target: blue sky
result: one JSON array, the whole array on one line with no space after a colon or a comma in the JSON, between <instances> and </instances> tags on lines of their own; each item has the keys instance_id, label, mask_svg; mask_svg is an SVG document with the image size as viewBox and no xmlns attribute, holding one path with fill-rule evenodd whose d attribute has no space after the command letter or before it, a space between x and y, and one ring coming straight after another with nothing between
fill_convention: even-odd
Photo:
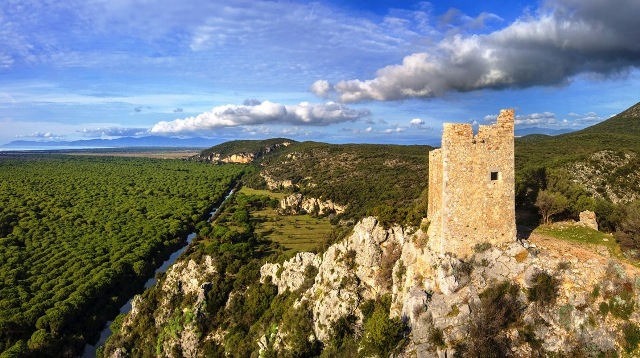
<instances>
[{"instance_id":1,"label":"blue sky","mask_svg":"<svg viewBox=\"0 0 640 358\"><path fill-rule=\"evenodd\" d=\"M0 145L14 140L67 140L154 135L219 138L223 140L279 137L340 143L347 142L437 144L443 122L491 123L501 108L516 108L516 128L578 129L601 121L640 101L640 31L635 18L640 12L639 0L457 1L425 2L401 1L335 1L85 0L5 0L0 3Z\"/></svg>"}]
</instances>

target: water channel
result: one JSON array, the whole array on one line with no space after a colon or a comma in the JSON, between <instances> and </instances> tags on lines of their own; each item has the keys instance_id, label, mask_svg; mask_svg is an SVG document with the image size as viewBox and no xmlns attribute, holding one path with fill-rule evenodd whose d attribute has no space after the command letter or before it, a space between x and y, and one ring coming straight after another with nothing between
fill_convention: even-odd
<instances>
[{"instance_id":1,"label":"water channel","mask_svg":"<svg viewBox=\"0 0 640 358\"><path fill-rule=\"evenodd\" d=\"M147 280L144 285L145 290L156 284L156 275L159 273L164 273L190 245L193 240L198 234L194 232L187 236L185 245L171 254L169 258L158 268L155 271L152 277ZM101 332L98 342L94 345L86 344L81 358L92 358L96 357L96 350L103 345L112 333L110 327L112 321L108 321ZM119 309L119 314L124 314L129 312L132 308L131 304L133 297L132 297ZM214 208L210 213L209 221L213 220L219 208ZM220 205L221 208L228 198L233 194L234 190L231 190Z\"/></svg>"}]
</instances>

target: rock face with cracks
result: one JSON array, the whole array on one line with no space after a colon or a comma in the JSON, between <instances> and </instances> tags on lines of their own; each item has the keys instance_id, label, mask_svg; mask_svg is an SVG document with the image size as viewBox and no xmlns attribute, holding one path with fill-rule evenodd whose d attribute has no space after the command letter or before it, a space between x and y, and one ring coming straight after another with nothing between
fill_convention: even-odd
<instances>
[{"instance_id":1,"label":"rock face with cracks","mask_svg":"<svg viewBox=\"0 0 640 358\"><path fill-rule=\"evenodd\" d=\"M159 345L159 349L168 357L174 357L173 352L179 351L181 357L201 357L201 343L199 329L193 319L185 319L189 317L197 317L204 314L206 293L213 288L210 279L217 273L213 259L209 256L204 256L200 263L193 260L183 261L178 261L167 271L165 279L161 283L161 301L160 308L153 316L157 331L165 333L160 336L164 339L152 343ZM136 295L132 301L132 310L126 317L121 328L122 332L126 334L132 322L136 319L140 319L138 307L143 304L141 295ZM172 301L181 300L184 296L194 297L193 305L181 311L174 311L170 309ZM131 357L120 348L114 351L111 357ZM179 329L173 329L170 322L175 320L187 322Z\"/></svg>"},{"instance_id":2,"label":"rock face with cracks","mask_svg":"<svg viewBox=\"0 0 640 358\"><path fill-rule=\"evenodd\" d=\"M389 316L401 318L407 323L406 345L394 353L399 357L423 357L480 356L489 348L501 356L523 357L552 355L589 356L607 355L633 349L630 333L640 325L638 298L640 283L638 268L618 260L603 247L596 248L550 238L534 233L525 246L518 242L478 245L469 256L461 258L452 253L439 253L429 249L429 238L423 230L394 226L387 229L372 216L358 222L350 235L332 245L322 254L300 253L280 264L264 263L260 270L261 282L277 285L277 293L290 302L283 313L252 339L256 352L274 351L285 354L297 348L289 346L291 330L287 325L293 311L302 310L309 316L310 331L304 333L310 341L319 340L328 345L332 338L332 325L342 317L355 316L354 335L361 338L365 327L362 310L365 301L387 295L391 297ZM177 262L155 288L158 306L149 322L159 334L144 345L153 347L164 356L198 357L203 355L207 344L225 345L230 334L221 327L203 331L203 324L216 318L206 311L208 293L215 292L218 274L213 258L205 255ZM143 299L137 297L132 301L133 311L124 319L119 335L131 334L132 321L145 319ZM221 309L228 310L238 297L250 298L251 286L231 291ZM128 357L137 354L116 346L110 352L111 357Z\"/></svg>"},{"instance_id":3,"label":"rock face with cracks","mask_svg":"<svg viewBox=\"0 0 640 358\"><path fill-rule=\"evenodd\" d=\"M302 194L296 193L297 194L292 194L284 198L280 201L280 208L282 212L292 214L308 213L316 215L335 214L345 213L346 207L341 205L336 204L330 200L325 200L314 198L308 198L303 196Z\"/></svg>"},{"instance_id":4,"label":"rock face with cracks","mask_svg":"<svg viewBox=\"0 0 640 358\"><path fill-rule=\"evenodd\" d=\"M351 314L361 318L360 306L365 300L389 293L393 295L390 316L403 318L410 326L409 342L400 356L421 357L452 356L456 351L469 352L469 344L476 344L474 339L483 311L492 308L486 293L505 283L515 288L512 302L516 307L517 321L506 324L496 334L508 342L509 356L531 356L540 352L569 354L579 347L590 352L603 353L623 350L626 343L620 328L625 324L638 324L640 316L635 310L639 289L638 268L617 261L605 250L577 247L559 247L557 240L533 236L527 248L518 242L481 246L469 257L461 259L450 253L438 254L428 249L426 234L420 230L412 233L398 226L385 229L372 216L359 222L350 236L332 246L321 256L306 256L308 264L317 265L318 272L312 286L301 294L297 304L307 301L313 313L314 333L319 340L327 341L331 334L329 326L342 316ZM292 277L305 271L301 254L284 263L279 278L272 264L263 265L263 280L269 275L279 288L296 289L297 285L289 286L282 283L283 277ZM434 332L442 332L443 342L434 341ZM616 308L603 315L603 305Z\"/></svg>"}]
</instances>

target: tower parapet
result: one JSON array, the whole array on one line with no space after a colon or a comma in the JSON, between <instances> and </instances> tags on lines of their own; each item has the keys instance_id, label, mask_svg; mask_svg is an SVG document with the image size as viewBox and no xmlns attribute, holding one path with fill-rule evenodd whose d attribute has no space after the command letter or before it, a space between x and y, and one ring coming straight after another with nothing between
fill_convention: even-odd
<instances>
[{"instance_id":1,"label":"tower parapet","mask_svg":"<svg viewBox=\"0 0 640 358\"><path fill-rule=\"evenodd\" d=\"M496 244L515 241L516 237L515 214L514 131L514 110L501 110L496 125L480 126L478 133L474 136L471 124L444 124L441 149L432 150L429 154L429 196L428 209L430 246L436 251L442 253L450 252L462 257L469 256L476 244L486 242Z\"/></svg>"}]
</instances>

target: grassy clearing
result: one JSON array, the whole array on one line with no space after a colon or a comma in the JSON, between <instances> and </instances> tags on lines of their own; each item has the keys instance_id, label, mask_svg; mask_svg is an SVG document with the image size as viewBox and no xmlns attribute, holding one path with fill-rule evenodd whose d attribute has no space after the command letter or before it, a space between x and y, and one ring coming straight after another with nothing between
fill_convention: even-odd
<instances>
[{"instance_id":1,"label":"grassy clearing","mask_svg":"<svg viewBox=\"0 0 640 358\"><path fill-rule=\"evenodd\" d=\"M320 219L314 218L308 215L292 215L282 216L277 214L275 210L271 209L267 209L252 213L252 219L256 224L256 232L263 235L271 240L279 243L286 247L286 254L292 254L296 252L315 250L325 239L332 227L327 219Z\"/></svg>"},{"instance_id":2,"label":"grassy clearing","mask_svg":"<svg viewBox=\"0 0 640 358\"><path fill-rule=\"evenodd\" d=\"M240 191L240 193L242 193L248 195L263 195L271 197L280 200L286 197L288 195L284 193L273 192L268 190L259 190L246 187L242 187Z\"/></svg>"},{"instance_id":3,"label":"grassy clearing","mask_svg":"<svg viewBox=\"0 0 640 358\"><path fill-rule=\"evenodd\" d=\"M557 223L552 225L542 225L536 228L534 232L563 240L590 245L599 245L607 247L611 253L618 257L623 257L620 247L612 235L608 234L585 227L576 225L570 225Z\"/></svg>"},{"instance_id":4,"label":"grassy clearing","mask_svg":"<svg viewBox=\"0 0 640 358\"><path fill-rule=\"evenodd\" d=\"M255 226L255 232L274 242L278 242L286 248L285 254L292 255L298 252L314 250L323 242L332 229L332 226L327 218L315 218L308 215L279 215L275 209L270 208L266 208L258 211L252 211L251 215L251 219ZM284 198L286 194L280 193L276 193L265 190L257 190L243 187L240 192L249 195L266 195L278 199Z\"/></svg>"}]
</instances>

